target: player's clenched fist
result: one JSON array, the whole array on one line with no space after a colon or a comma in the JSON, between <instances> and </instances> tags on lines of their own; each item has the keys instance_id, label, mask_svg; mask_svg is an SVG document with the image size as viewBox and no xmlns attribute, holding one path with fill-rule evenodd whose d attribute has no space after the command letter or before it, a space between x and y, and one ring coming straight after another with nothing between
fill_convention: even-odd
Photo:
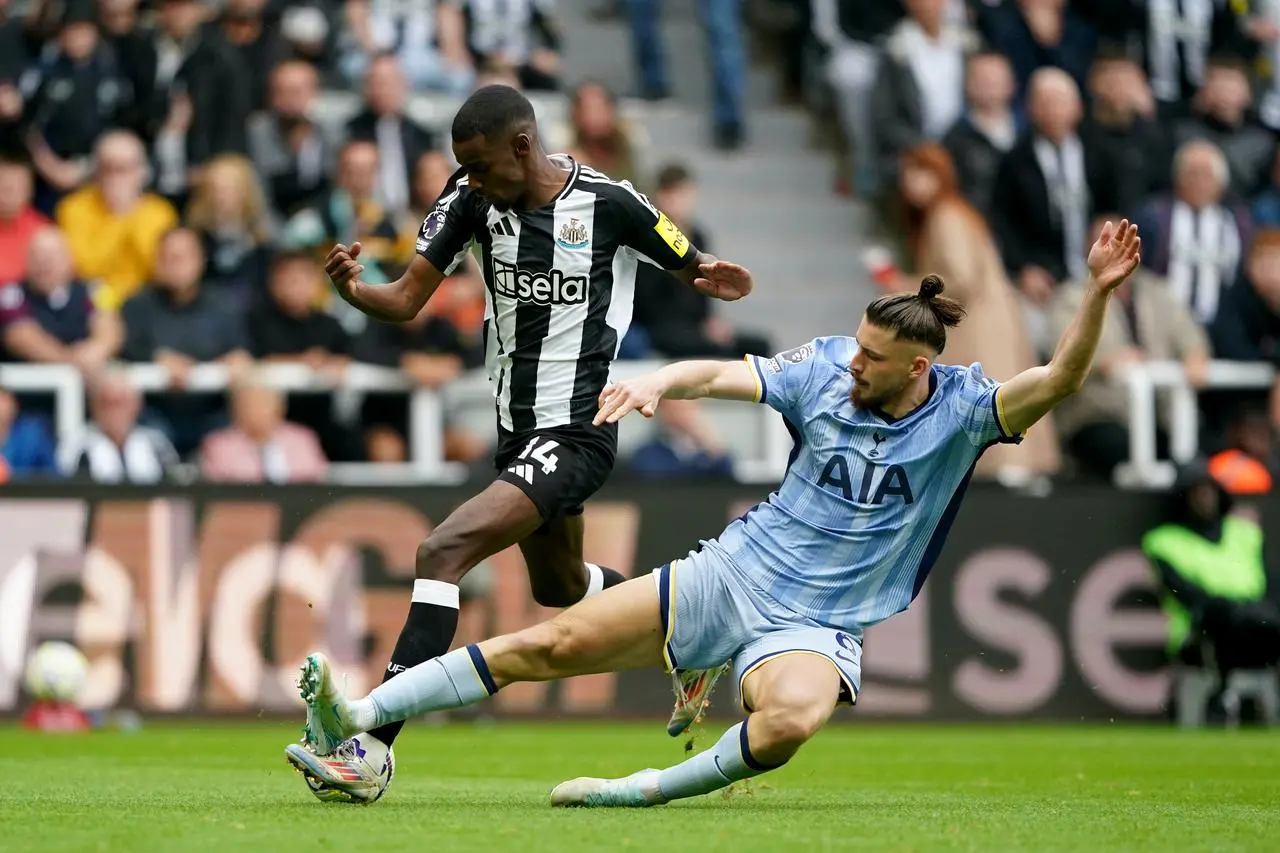
<instances>
[{"instance_id":1,"label":"player's clenched fist","mask_svg":"<svg viewBox=\"0 0 1280 853\"><path fill-rule=\"evenodd\" d=\"M340 243L335 245L330 251L326 259L325 266L326 272L338 292L345 297L351 293L354 283L365 268L357 260L362 248L361 243L355 242L350 248Z\"/></svg>"},{"instance_id":2,"label":"player's clenched fist","mask_svg":"<svg viewBox=\"0 0 1280 853\"><path fill-rule=\"evenodd\" d=\"M637 410L646 417L653 417L665 390L662 384L651 375L606 386L599 397L599 410L592 422L597 426L607 423L615 423L632 411Z\"/></svg>"}]
</instances>

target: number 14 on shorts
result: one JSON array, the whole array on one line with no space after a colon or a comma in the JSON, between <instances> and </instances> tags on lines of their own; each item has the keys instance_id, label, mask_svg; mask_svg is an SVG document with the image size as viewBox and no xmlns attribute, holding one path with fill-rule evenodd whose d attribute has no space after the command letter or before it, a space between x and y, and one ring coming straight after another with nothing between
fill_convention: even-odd
<instances>
[{"instance_id":1,"label":"number 14 on shorts","mask_svg":"<svg viewBox=\"0 0 1280 853\"><path fill-rule=\"evenodd\" d=\"M550 475L557 470L559 459L552 451L559 447L559 443L555 440L539 437L533 437L509 468L508 472L520 477L532 485L536 470L540 466L542 475Z\"/></svg>"}]
</instances>

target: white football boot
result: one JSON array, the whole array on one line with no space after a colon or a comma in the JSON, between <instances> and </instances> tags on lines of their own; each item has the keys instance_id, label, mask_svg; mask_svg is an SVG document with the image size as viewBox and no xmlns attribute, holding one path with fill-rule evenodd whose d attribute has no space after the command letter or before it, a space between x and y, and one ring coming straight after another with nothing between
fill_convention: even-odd
<instances>
[{"instance_id":1,"label":"white football boot","mask_svg":"<svg viewBox=\"0 0 1280 853\"><path fill-rule=\"evenodd\" d=\"M619 779L607 779L583 777L564 782L554 788L550 795L552 807L625 807L638 808L664 804L668 801L662 796L658 786L659 770L645 769Z\"/></svg>"},{"instance_id":2,"label":"white football boot","mask_svg":"<svg viewBox=\"0 0 1280 853\"><path fill-rule=\"evenodd\" d=\"M301 668L299 686L301 697L307 705L307 715L303 733L304 743L310 746L318 756L326 756L333 752L342 744L360 731L353 722L350 706L343 688L336 683L330 664L325 655L317 652L309 655Z\"/></svg>"},{"instance_id":3,"label":"white football boot","mask_svg":"<svg viewBox=\"0 0 1280 853\"><path fill-rule=\"evenodd\" d=\"M710 696L719 678L730 669L731 664L727 663L717 668L708 670L691 670L675 671L671 673L676 701L675 706L667 726L668 734L672 737L678 737L689 729L701 716L710 703Z\"/></svg>"},{"instance_id":4,"label":"white football boot","mask_svg":"<svg viewBox=\"0 0 1280 853\"><path fill-rule=\"evenodd\" d=\"M344 742L328 756L319 756L306 744L290 744L286 749L286 760L304 776L309 789L321 802L341 802L365 804L375 802L384 794L394 775L395 765L393 750L367 735L361 735Z\"/></svg>"}]
</instances>

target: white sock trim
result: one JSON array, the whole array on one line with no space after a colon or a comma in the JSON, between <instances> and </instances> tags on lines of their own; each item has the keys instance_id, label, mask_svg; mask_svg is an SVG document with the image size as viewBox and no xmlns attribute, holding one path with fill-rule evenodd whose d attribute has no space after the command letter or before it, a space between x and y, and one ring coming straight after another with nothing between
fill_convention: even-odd
<instances>
[{"instance_id":1,"label":"white sock trim","mask_svg":"<svg viewBox=\"0 0 1280 853\"><path fill-rule=\"evenodd\" d=\"M602 570L598 565L591 563L585 563L588 576L588 586L584 598L592 596L601 592L604 588L604 578Z\"/></svg>"},{"instance_id":2,"label":"white sock trim","mask_svg":"<svg viewBox=\"0 0 1280 853\"><path fill-rule=\"evenodd\" d=\"M460 597L458 585L430 579L415 579L411 602L431 604L456 609L460 609Z\"/></svg>"}]
</instances>

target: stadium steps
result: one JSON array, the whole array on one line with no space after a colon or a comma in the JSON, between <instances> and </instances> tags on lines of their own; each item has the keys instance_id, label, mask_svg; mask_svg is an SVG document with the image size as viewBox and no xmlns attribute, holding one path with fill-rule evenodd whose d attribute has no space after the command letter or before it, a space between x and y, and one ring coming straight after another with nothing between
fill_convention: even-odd
<instances>
[{"instance_id":1,"label":"stadium steps","mask_svg":"<svg viewBox=\"0 0 1280 853\"><path fill-rule=\"evenodd\" d=\"M776 107L776 76L770 67L752 67L747 89L749 143L741 152L726 154L709 146L710 89L705 43L693 4L666 2L663 25L674 99L658 104L626 100L624 114L644 127L650 143L643 162L651 169L671 160L683 162L692 169L700 184L699 217L718 256L747 265L757 277L758 289L748 300L722 307L723 316L732 323L768 332L778 346L791 345L819 334L851 333L865 304L875 291L859 259L871 224L865 206L835 197L832 191L833 169L829 153L810 147L810 120L801 110ZM625 23L563 15L567 82L596 78L623 94L635 91L629 36Z\"/></svg>"}]
</instances>

